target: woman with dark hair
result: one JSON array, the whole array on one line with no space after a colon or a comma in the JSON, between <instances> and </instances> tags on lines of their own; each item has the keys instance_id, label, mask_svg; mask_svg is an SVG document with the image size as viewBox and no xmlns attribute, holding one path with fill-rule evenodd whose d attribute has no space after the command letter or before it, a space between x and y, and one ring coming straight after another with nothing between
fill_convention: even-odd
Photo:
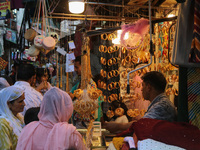
<instances>
[{"instance_id":1,"label":"woman with dark hair","mask_svg":"<svg viewBox=\"0 0 200 150\"><path fill-rule=\"evenodd\" d=\"M24 120L25 124L26 125L33 121L39 121L38 114L40 110L40 107L31 107L33 108L29 108L26 112L24 116Z\"/></svg>"},{"instance_id":2,"label":"woman with dark hair","mask_svg":"<svg viewBox=\"0 0 200 150\"><path fill-rule=\"evenodd\" d=\"M49 82L48 83L49 77L49 70L45 68L36 68L36 78L35 87L37 91L38 91L44 95L44 94L51 86Z\"/></svg>"}]
</instances>

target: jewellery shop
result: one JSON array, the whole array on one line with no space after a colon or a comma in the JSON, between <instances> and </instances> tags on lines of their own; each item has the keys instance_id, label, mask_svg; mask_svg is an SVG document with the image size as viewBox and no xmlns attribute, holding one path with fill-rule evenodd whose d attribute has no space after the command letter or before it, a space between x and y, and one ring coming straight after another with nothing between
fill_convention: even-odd
<instances>
[{"instance_id":1,"label":"jewellery shop","mask_svg":"<svg viewBox=\"0 0 200 150\"><path fill-rule=\"evenodd\" d=\"M8 38L13 20L16 22L16 33L17 39L12 47L8 44L3 44L0 60L1 76L11 74L11 68L17 64L24 63L32 64L36 68L43 68L45 73L48 77L47 83L60 89L68 93L72 100L73 106L73 112L71 117L68 122L73 125L80 134L83 140L84 145L83 149L107 150L126 150L131 149L146 150L150 149L157 150L161 149L194 150L200 149L200 114L199 84L200 40L200 14L199 10L200 4L199 0L142 0L118 1L104 0L100 1L86 0L77 0L77 3L82 3L83 9L76 4L74 9L71 7L75 0L63 1L65 0L42 0L34 1L23 0L21 8L10 10L14 17L6 19L3 29L6 31L6 38L3 39L4 43L13 42ZM45 96L46 89L41 93Z\"/></svg>"}]
</instances>

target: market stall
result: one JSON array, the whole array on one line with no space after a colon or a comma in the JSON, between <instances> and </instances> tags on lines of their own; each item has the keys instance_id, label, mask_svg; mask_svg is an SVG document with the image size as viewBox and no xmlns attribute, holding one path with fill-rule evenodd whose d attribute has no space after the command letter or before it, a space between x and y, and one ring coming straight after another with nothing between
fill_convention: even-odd
<instances>
[{"instance_id":1,"label":"market stall","mask_svg":"<svg viewBox=\"0 0 200 150\"><path fill-rule=\"evenodd\" d=\"M24 63L30 63L37 67L42 67L52 86L55 86L73 95L73 102L74 112L71 119L71 123L78 118L86 129L77 129L81 134L87 149L104 149L112 147L119 149L126 148L125 143L133 143L138 144L140 148L150 142L166 147L174 148L173 143L169 142L159 141L155 137L154 141L142 141L146 139L137 140L132 133L131 138L118 137L102 127L105 121L114 121L118 123L127 123L136 120L140 120L149 109L150 101L143 97L142 86L143 81L141 77L148 72L156 71L163 74L167 82L165 92L168 98L180 112L180 100L178 100L180 89L180 76L179 71L180 65L186 63L179 60L178 54L182 56L179 50L181 46L176 27L180 27L181 18L180 13L177 21L178 9L176 1L169 1L143 0L120 1L120 3L114 3L90 1L85 2L85 11L77 14L73 14L70 9L64 9L69 6L62 0L57 1L53 0L38 0L36 3L33 16L29 16L29 8L26 4L17 42L18 47L11 50L10 55L11 62ZM191 112L190 119L193 124L199 126L198 117L198 109L194 108L192 101L198 102L198 99L189 92L190 103L189 110ZM75 60L78 56L81 57L81 76L74 74L74 68ZM190 58L191 61L198 61L197 53L198 47L193 43ZM1 69L5 69L8 63L0 57ZM79 82L77 89L72 93L70 89ZM178 144L176 148L179 149L185 148ZM188 86L195 80L188 80ZM192 69L187 75L192 77ZM97 116L103 117L100 122ZM173 14L172 18L167 16ZM184 8L182 4L181 11ZM27 20L29 25L27 29ZM179 44L176 43L179 39Z\"/></svg>"}]
</instances>

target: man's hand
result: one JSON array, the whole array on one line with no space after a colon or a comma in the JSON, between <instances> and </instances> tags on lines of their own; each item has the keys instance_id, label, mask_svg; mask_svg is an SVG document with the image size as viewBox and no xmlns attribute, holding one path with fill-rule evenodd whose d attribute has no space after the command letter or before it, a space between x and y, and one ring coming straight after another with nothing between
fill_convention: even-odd
<instances>
[{"instance_id":1,"label":"man's hand","mask_svg":"<svg viewBox=\"0 0 200 150\"><path fill-rule=\"evenodd\" d=\"M74 94L70 92L68 93L72 100L74 99Z\"/></svg>"},{"instance_id":2,"label":"man's hand","mask_svg":"<svg viewBox=\"0 0 200 150\"><path fill-rule=\"evenodd\" d=\"M111 132L112 133L117 133L121 132L120 125L120 123L117 123L113 121L109 121L111 122L104 122L102 125L102 127Z\"/></svg>"},{"instance_id":3,"label":"man's hand","mask_svg":"<svg viewBox=\"0 0 200 150\"><path fill-rule=\"evenodd\" d=\"M51 84L50 83L46 81L42 81L36 88L36 90L40 92L42 89L48 89L48 91L51 87Z\"/></svg>"},{"instance_id":4,"label":"man's hand","mask_svg":"<svg viewBox=\"0 0 200 150\"><path fill-rule=\"evenodd\" d=\"M102 127L106 129L112 133L119 133L126 130L130 127L133 122L132 120L132 122L124 123L117 123L113 121L109 121L111 122L104 122L102 125Z\"/></svg>"}]
</instances>

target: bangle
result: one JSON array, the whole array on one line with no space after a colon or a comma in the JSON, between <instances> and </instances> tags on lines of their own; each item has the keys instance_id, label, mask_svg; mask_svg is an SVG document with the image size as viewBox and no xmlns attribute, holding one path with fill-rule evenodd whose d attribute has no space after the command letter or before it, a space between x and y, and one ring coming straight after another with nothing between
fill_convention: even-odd
<instances>
[{"instance_id":1,"label":"bangle","mask_svg":"<svg viewBox=\"0 0 200 150\"><path fill-rule=\"evenodd\" d=\"M108 73L110 77L113 77L112 71L111 71Z\"/></svg>"},{"instance_id":2,"label":"bangle","mask_svg":"<svg viewBox=\"0 0 200 150\"><path fill-rule=\"evenodd\" d=\"M171 95L172 93L172 89L170 88L169 87L166 91L166 95Z\"/></svg>"},{"instance_id":3,"label":"bangle","mask_svg":"<svg viewBox=\"0 0 200 150\"><path fill-rule=\"evenodd\" d=\"M108 34L108 40L112 40L112 39L116 38L116 35L112 33L110 34Z\"/></svg>"},{"instance_id":4,"label":"bangle","mask_svg":"<svg viewBox=\"0 0 200 150\"><path fill-rule=\"evenodd\" d=\"M178 97L178 90L176 88L174 93L176 97L177 95Z\"/></svg>"},{"instance_id":5,"label":"bangle","mask_svg":"<svg viewBox=\"0 0 200 150\"><path fill-rule=\"evenodd\" d=\"M117 64L117 62L118 62L116 57L111 59L113 60L113 64Z\"/></svg>"},{"instance_id":6,"label":"bangle","mask_svg":"<svg viewBox=\"0 0 200 150\"><path fill-rule=\"evenodd\" d=\"M115 82L111 82L110 84L112 85L112 89L115 89L116 87Z\"/></svg>"},{"instance_id":7,"label":"bangle","mask_svg":"<svg viewBox=\"0 0 200 150\"><path fill-rule=\"evenodd\" d=\"M126 66L126 64L125 59L122 59L122 66Z\"/></svg>"},{"instance_id":8,"label":"bangle","mask_svg":"<svg viewBox=\"0 0 200 150\"><path fill-rule=\"evenodd\" d=\"M105 33L103 34L101 34L101 39L103 40L107 40L108 39L108 35Z\"/></svg>"},{"instance_id":9,"label":"bangle","mask_svg":"<svg viewBox=\"0 0 200 150\"><path fill-rule=\"evenodd\" d=\"M109 59L108 62L108 66L111 66L112 64L112 59Z\"/></svg>"},{"instance_id":10,"label":"bangle","mask_svg":"<svg viewBox=\"0 0 200 150\"><path fill-rule=\"evenodd\" d=\"M139 59L135 56L132 56L134 57L130 60L134 63L137 64L138 60Z\"/></svg>"},{"instance_id":11,"label":"bangle","mask_svg":"<svg viewBox=\"0 0 200 150\"><path fill-rule=\"evenodd\" d=\"M131 70L131 68L127 68L126 71L128 74Z\"/></svg>"},{"instance_id":12,"label":"bangle","mask_svg":"<svg viewBox=\"0 0 200 150\"><path fill-rule=\"evenodd\" d=\"M106 59L104 57L103 65L106 65Z\"/></svg>"},{"instance_id":13,"label":"bangle","mask_svg":"<svg viewBox=\"0 0 200 150\"><path fill-rule=\"evenodd\" d=\"M143 74L146 74L147 72L147 68L143 68L142 70Z\"/></svg>"},{"instance_id":14,"label":"bangle","mask_svg":"<svg viewBox=\"0 0 200 150\"><path fill-rule=\"evenodd\" d=\"M122 78L126 78L126 71L123 71L121 74Z\"/></svg>"},{"instance_id":15,"label":"bangle","mask_svg":"<svg viewBox=\"0 0 200 150\"><path fill-rule=\"evenodd\" d=\"M140 115L140 111L138 109L134 109L135 114L136 116Z\"/></svg>"},{"instance_id":16,"label":"bangle","mask_svg":"<svg viewBox=\"0 0 200 150\"><path fill-rule=\"evenodd\" d=\"M108 50L107 46L104 46L104 48L103 52L106 53Z\"/></svg>"},{"instance_id":17,"label":"bangle","mask_svg":"<svg viewBox=\"0 0 200 150\"><path fill-rule=\"evenodd\" d=\"M106 90L106 83L103 84L103 89Z\"/></svg>"},{"instance_id":18,"label":"bangle","mask_svg":"<svg viewBox=\"0 0 200 150\"><path fill-rule=\"evenodd\" d=\"M110 96L109 96L107 101L110 103L112 102L110 98Z\"/></svg>"},{"instance_id":19,"label":"bangle","mask_svg":"<svg viewBox=\"0 0 200 150\"><path fill-rule=\"evenodd\" d=\"M101 69L100 74L103 78L104 76L104 71L105 70Z\"/></svg>"},{"instance_id":20,"label":"bangle","mask_svg":"<svg viewBox=\"0 0 200 150\"><path fill-rule=\"evenodd\" d=\"M108 48L108 53L112 53L112 50L110 45Z\"/></svg>"},{"instance_id":21,"label":"bangle","mask_svg":"<svg viewBox=\"0 0 200 150\"><path fill-rule=\"evenodd\" d=\"M126 55L125 60L126 63L131 62L131 56L127 56Z\"/></svg>"},{"instance_id":22,"label":"bangle","mask_svg":"<svg viewBox=\"0 0 200 150\"><path fill-rule=\"evenodd\" d=\"M104 47L105 46L101 45L99 47L99 52L103 52L104 51Z\"/></svg>"},{"instance_id":23,"label":"bangle","mask_svg":"<svg viewBox=\"0 0 200 150\"><path fill-rule=\"evenodd\" d=\"M111 101L114 101L115 99L114 94L112 94L109 96Z\"/></svg>"},{"instance_id":24,"label":"bangle","mask_svg":"<svg viewBox=\"0 0 200 150\"><path fill-rule=\"evenodd\" d=\"M103 64L103 59L105 58L101 57L100 60L101 64Z\"/></svg>"},{"instance_id":25,"label":"bangle","mask_svg":"<svg viewBox=\"0 0 200 150\"><path fill-rule=\"evenodd\" d=\"M124 47L122 47L122 53L126 54L124 53L126 53L126 48Z\"/></svg>"},{"instance_id":26,"label":"bangle","mask_svg":"<svg viewBox=\"0 0 200 150\"><path fill-rule=\"evenodd\" d=\"M116 88L117 90L120 86L120 82L116 82Z\"/></svg>"},{"instance_id":27,"label":"bangle","mask_svg":"<svg viewBox=\"0 0 200 150\"><path fill-rule=\"evenodd\" d=\"M113 74L116 78L119 74L119 71L117 70L113 70Z\"/></svg>"},{"instance_id":28,"label":"bangle","mask_svg":"<svg viewBox=\"0 0 200 150\"><path fill-rule=\"evenodd\" d=\"M119 50L119 46L114 46L114 52Z\"/></svg>"},{"instance_id":29,"label":"bangle","mask_svg":"<svg viewBox=\"0 0 200 150\"><path fill-rule=\"evenodd\" d=\"M108 40L112 40L112 34L108 34Z\"/></svg>"},{"instance_id":30,"label":"bangle","mask_svg":"<svg viewBox=\"0 0 200 150\"><path fill-rule=\"evenodd\" d=\"M108 90L111 91L113 87L112 88L112 84L109 84L108 86Z\"/></svg>"},{"instance_id":31,"label":"bangle","mask_svg":"<svg viewBox=\"0 0 200 150\"><path fill-rule=\"evenodd\" d=\"M103 73L103 77L106 78L107 74L107 72L105 70Z\"/></svg>"}]
</instances>

